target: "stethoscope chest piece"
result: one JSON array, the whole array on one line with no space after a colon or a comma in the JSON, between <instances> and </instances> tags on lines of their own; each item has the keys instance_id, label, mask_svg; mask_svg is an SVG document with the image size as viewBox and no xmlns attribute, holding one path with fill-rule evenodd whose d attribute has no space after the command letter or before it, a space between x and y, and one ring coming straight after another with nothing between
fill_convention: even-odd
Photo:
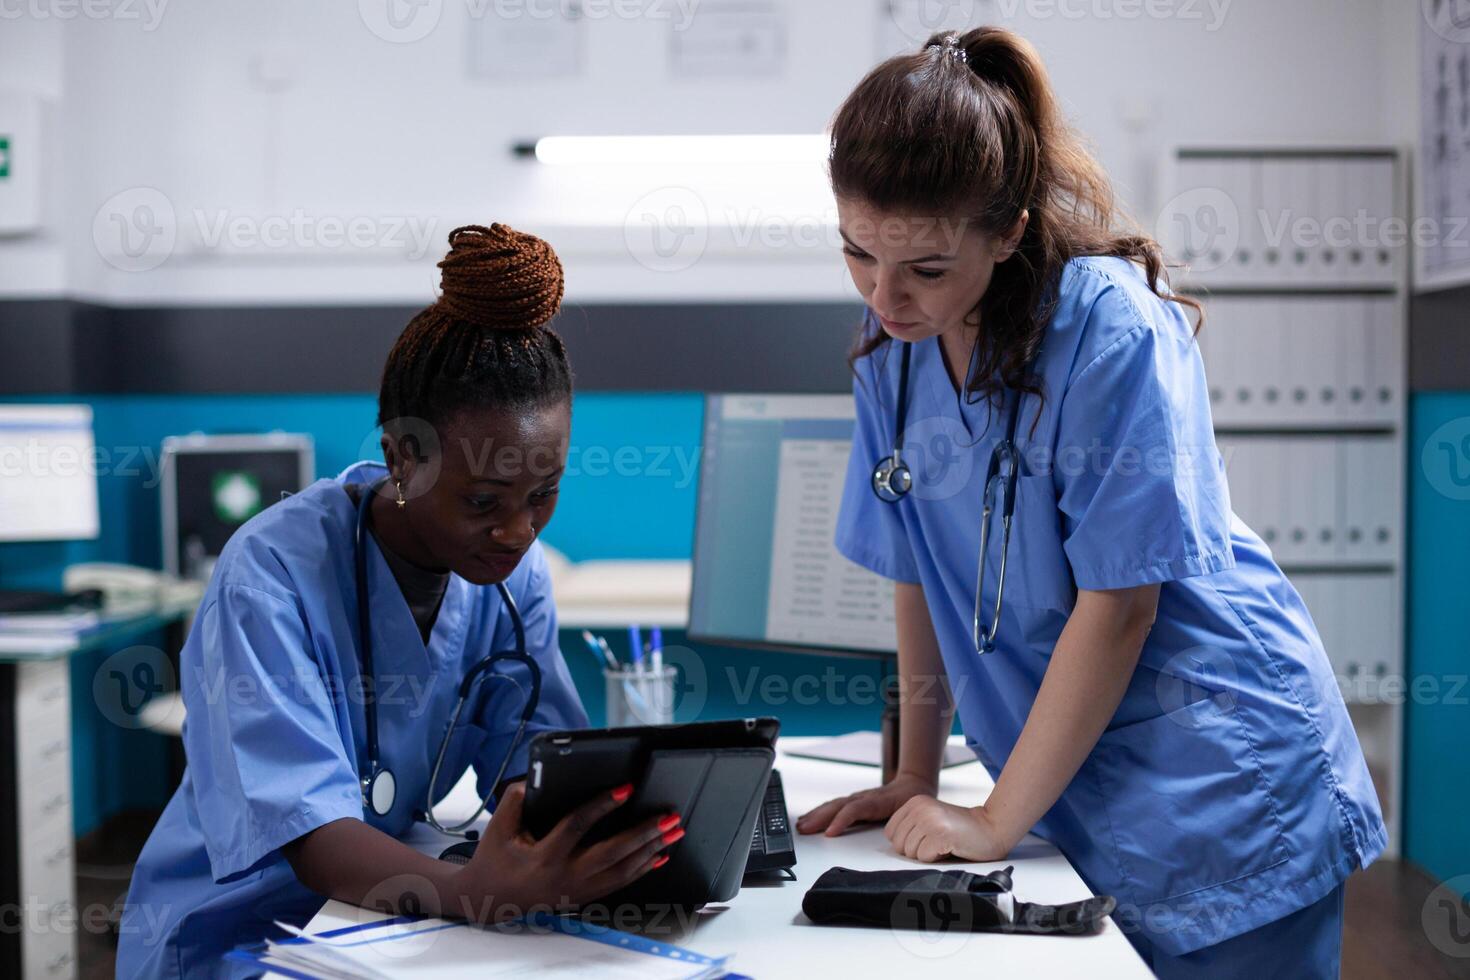
<instances>
[{"instance_id":1,"label":"stethoscope chest piece","mask_svg":"<svg viewBox=\"0 0 1470 980\"><path fill-rule=\"evenodd\" d=\"M873 491L881 501L895 503L911 492L913 482L911 470L902 460L899 453L896 449L891 456L885 457L876 466L871 479Z\"/></svg>"},{"instance_id":2,"label":"stethoscope chest piece","mask_svg":"<svg viewBox=\"0 0 1470 980\"><path fill-rule=\"evenodd\" d=\"M898 398L896 412L893 448L890 454L880 459L874 469L871 479L871 487L877 498L886 503L896 503L909 493L913 485L912 472L902 457L907 411L907 392L912 351L912 344L904 343L902 348Z\"/></svg>"},{"instance_id":3,"label":"stethoscope chest piece","mask_svg":"<svg viewBox=\"0 0 1470 980\"><path fill-rule=\"evenodd\" d=\"M396 780L391 770L374 767L372 772L362 779L363 797L370 810L378 817L387 817L391 812L396 799Z\"/></svg>"}]
</instances>

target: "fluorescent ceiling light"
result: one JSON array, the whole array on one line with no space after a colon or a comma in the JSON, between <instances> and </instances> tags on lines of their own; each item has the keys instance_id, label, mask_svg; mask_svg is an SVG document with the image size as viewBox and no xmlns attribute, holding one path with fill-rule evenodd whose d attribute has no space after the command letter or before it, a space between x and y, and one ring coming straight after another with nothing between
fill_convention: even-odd
<instances>
[{"instance_id":1,"label":"fluorescent ceiling light","mask_svg":"<svg viewBox=\"0 0 1470 980\"><path fill-rule=\"evenodd\" d=\"M562 136L542 138L535 143L535 156L541 163L551 165L623 164L736 165L761 164L820 164L827 160L830 144L827 135L811 135L627 136Z\"/></svg>"}]
</instances>

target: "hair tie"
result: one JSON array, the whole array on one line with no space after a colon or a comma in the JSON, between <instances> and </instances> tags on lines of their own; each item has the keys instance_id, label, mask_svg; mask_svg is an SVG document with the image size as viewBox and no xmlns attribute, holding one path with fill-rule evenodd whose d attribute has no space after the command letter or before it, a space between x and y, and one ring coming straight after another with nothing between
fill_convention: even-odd
<instances>
[{"instance_id":1,"label":"hair tie","mask_svg":"<svg viewBox=\"0 0 1470 980\"><path fill-rule=\"evenodd\" d=\"M967 51L962 45L958 34L950 33L944 36L943 43L946 51L954 57L962 64L968 66L969 62L969 56Z\"/></svg>"}]
</instances>

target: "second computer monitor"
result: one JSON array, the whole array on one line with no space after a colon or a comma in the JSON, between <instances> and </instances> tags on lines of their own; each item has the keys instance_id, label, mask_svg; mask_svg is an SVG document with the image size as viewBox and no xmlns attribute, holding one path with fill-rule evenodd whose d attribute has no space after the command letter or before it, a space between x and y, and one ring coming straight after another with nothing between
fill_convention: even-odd
<instances>
[{"instance_id":1,"label":"second computer monitor","mask_svg":"<svg viewBox=\"0 0 1470 980\"><path fill-rule=\"evenodd\" d=\"M893 583L849 561L835 549L834 538L854 429L854 400L848 395L714 395L707 398L701 461L689 633L695 640L807 652L892 657L896 649Z\"/></svg>"},{"instance_id":2,"label":"second computer monitor","mask_svg":"<svg viewBox=\"0 0 1470 980\"><path fill-rule=\"evenodd\" d=\"M98 459L93 428L93 410L87 405L45 404L26 405L0 404L0 542L81 540L96 538L100 531L97 475Z\"/></svg>"}]
</instances>

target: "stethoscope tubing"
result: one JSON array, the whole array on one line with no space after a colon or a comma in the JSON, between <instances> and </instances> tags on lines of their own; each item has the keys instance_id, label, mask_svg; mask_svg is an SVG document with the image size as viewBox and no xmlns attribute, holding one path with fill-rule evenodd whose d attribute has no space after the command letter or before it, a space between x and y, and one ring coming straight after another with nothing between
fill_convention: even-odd
<instances>
[{"instance_id":1,"label":"stethoscope tubing","mask_svg":"<svg viewBox=\"0 0 1470 980\"><path fill-rule=\"evenodd\" d=\"M430 779L422 818L437 830L450 834L461 834L474 823L486 809L510 762L539 703L541 691L541 669L528 652L524 624L515 601L504 582L497 582L496 587L511 619L515 642L514 651L492 652L469 669L458 687L455 706L441 742ZM503 759L490 791L474 814L466 820L451 827L443 827L433 815L433 795L448 746L476 682L502 661L516 661L524 664L530 673L531 687L523 708L516 733ZM363 777L365 806L380 817L392 810L393 799L381 810L377 807L370 787L384 774L397 786L391 771L381 765L376 697L376 678L367 575L367 537L372 527L372 500L386 479L365 488L358 506L355 547L355 581L357 594L358 644L364 705L366 757L360 767ZM389 789L390 797L396 794L396 789Z\"/></svg>"},{"instance_id":2,"label":"stethoscope tubing","mask_svg":"<svg viewBox=\"0 0 1470 980\"><path fill-rule=\"evenodd\" d=\"M1020 462L1019 453L1015 442L1023 393L1019 390L1007 393L1006 432L991 453L982 492L982 511L972 634L977 655L993 651L1001 613ZM873 492L882 502L894 504L905 497L911 488L911 475L902 457L908 408L908 392L912 344L904 341L901 357L892 454L879 458L871 480ZM991 518L995 508L994 495L998 488L1001 498L1002 540L995 604L990 624L983 627L980 613L985 581L985 558L987 551ZM895 474L903 474L907 485L897 486ZM1003 475L1001 471L1003 463L1007 466Z\"/></svg>"}]
</instances>

